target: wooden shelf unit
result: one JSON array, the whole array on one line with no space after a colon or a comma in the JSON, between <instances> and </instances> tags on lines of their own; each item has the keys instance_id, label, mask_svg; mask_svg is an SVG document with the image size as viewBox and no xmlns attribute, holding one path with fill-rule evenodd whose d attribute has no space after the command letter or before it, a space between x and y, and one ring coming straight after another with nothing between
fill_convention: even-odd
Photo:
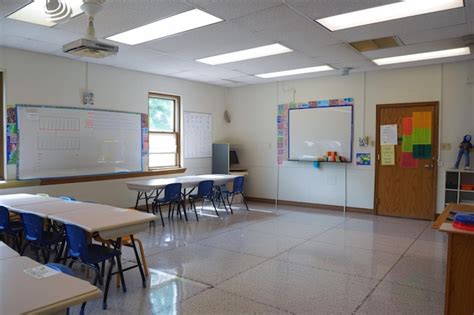
<instances>
[{"instance_id":1,"label":"wooden shelf unit","mask_svg":"<svg viewBox=\"0 0 474 315\"><path fill-rule=\"evenodd\" d=\"M474 190L464 190L460 187L465 184L474 185L474 170L452 169L446 170L445 191L445 204L453 203L464 204L474 204Z\"/></svg>"}]
</instances>

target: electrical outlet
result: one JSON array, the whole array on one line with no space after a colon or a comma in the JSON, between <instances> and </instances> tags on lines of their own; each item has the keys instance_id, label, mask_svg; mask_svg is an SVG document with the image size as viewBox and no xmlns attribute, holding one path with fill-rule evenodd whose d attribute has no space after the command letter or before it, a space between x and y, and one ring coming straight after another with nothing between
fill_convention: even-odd
<instances>
[{"instance_id":1,"label":"electrical outlet","mask_svg":"<svg viewBox=\"0 0 474 315\"><path fill-rule=\"evenodd\" d=\"M451 150L451 143L441 143L441 150Z\"/></svg>"}]
</instances>

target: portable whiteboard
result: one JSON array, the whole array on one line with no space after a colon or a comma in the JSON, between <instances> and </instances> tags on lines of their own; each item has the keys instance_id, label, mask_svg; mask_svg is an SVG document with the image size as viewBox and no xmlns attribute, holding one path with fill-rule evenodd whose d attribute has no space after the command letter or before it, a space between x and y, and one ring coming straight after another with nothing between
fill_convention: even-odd
<instances>
[{"instance_id":1,"label":"portable whiteboard","mask_svg":"<svg viewBox=\"0 0 474 315\"><path fill-rule=\"evenodd\" d=\"M343 105L339 106L319 107L289 109L289 118L289 151L288 160L307 161L312 161L322 157L329 151L336 151L338 155L346 158L349 163L352 159L352 151L353 109L353 105Z\"/></svg>"},{"instance_id":2,"label":"portable whiteboard","mask_svg":"<svg viewBox=\"0 0 474 315\"><path fill-rule=\"evenodd\" d=\"M131 113L86 109L47 106L17 105L17 115L20 150L17 175L18 179L28 179L62 177L103 174L133 172L142 171L141 150L142 141L141 128L141 115L137 113Z\"/></svg>"},{"instance_id":3,"label":"portable whiteboard","mask_svg":"<svg viewBox=\"0 0 474 315\"><path fill-rule=\"evenodd\" d=\"M184 158L205 158L212 157L212 115L208 113L188 112L184 112Z\"/></svg>"}]
</instances>

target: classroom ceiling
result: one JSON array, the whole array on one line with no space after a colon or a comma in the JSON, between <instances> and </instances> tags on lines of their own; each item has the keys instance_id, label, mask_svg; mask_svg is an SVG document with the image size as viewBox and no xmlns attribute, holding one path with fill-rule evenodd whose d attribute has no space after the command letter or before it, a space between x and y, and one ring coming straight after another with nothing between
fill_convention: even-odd
<instances>
[{"instance_id":1,"label":"classroom ceiling","mask_svg":"<svg viewBox=\"0 0 474 315\"><path fill-rule=\"evenodd\" d=\"M82 37L86 29L87 17L82 14L53 27L47 27L4 18L26 4L31 0L0 0L0 45L118 67L203 82L221 86L232 87L283 80L332 75L339 75L340 70L270 79L258 78L255 74L328 64L337 69L349 67L358 72L473 59L473 55L387 66L377 66L370 59L466 46L466 36L474 33L474 0L465 0L465 7L332 32L313 21L316 19L396 2L395 0L180 0L107 0L102 11L96 18L97 37L104 38L167 17L197 8L223 19L222 22L168 37L132 46L119 43L119 55L97 60L72 56L62 53L62 45ZM212 66L195 61L196 59L274 43L279 43L291 48L293 52L267 57ZM396 47L360 53L350 46L348 42L379 38L396 35L403 45Z\"/></svg>"}]
</instances>

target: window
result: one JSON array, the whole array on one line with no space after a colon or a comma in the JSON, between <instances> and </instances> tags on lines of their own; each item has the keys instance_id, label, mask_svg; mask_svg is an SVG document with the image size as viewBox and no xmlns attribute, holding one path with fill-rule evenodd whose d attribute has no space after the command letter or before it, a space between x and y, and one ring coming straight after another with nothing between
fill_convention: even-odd
<instances>
[{"instance_id":1,"label":"window","mask_svg":"<svg viewBox=\"0 0 474 315\"><path fill-rule=\"evenodd\" d=\"M175 96L162 94L150 93L149 96L149 168L180 167L180 139L179 135L180 125L180 96Z\"/></svg>"}]
</instances>

